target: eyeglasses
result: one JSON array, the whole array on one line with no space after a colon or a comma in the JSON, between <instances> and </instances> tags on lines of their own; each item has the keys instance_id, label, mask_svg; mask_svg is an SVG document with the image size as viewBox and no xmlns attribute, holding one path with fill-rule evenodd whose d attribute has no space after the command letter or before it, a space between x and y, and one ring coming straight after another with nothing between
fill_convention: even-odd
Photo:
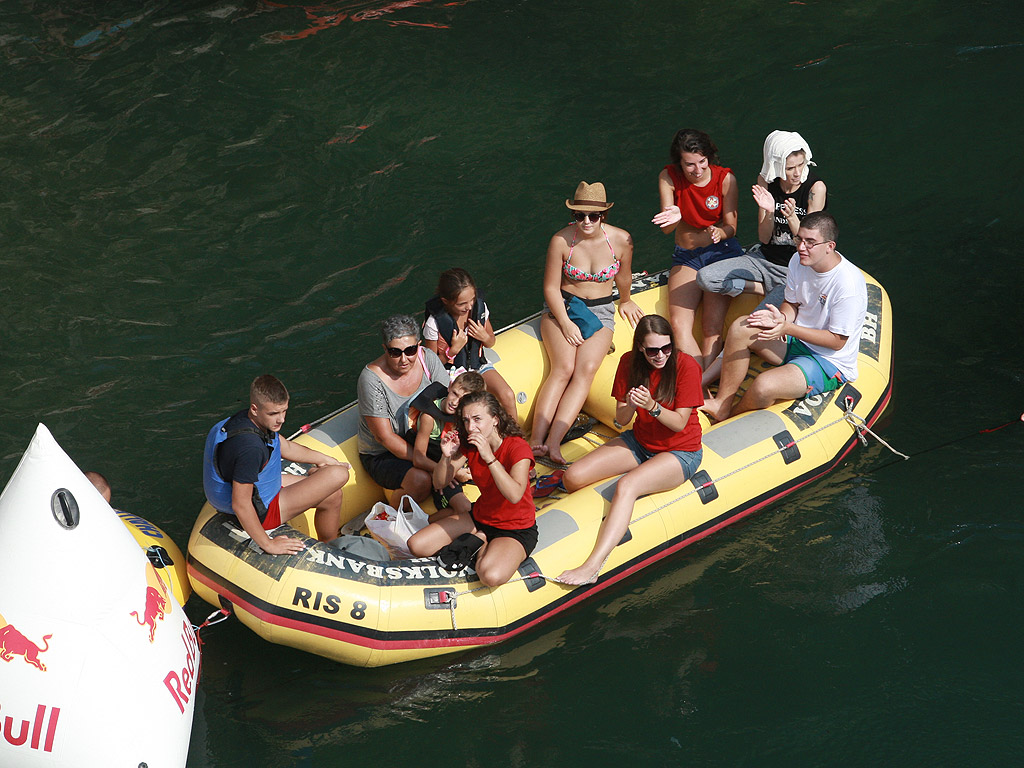
<instances>
[{"instance_id":1,"label":"eyeglasses","mask_svg":"<svg viewBox=\"0 0 1024 768\"><path fill-rule=\"evenodd\" d=\"M387 354L393 359L397 359L404 355L407 357L414 357L417 353L419 348L419 344L415 344L404 349L393 347L386 347Z\"/></svg>"},{"instance_id":2,"label":"eyeglasses","mask_svg":"<svg viewBox=\"0 0 1024 768\"><path fill-rule=\"evenodd\" d=\"M659 355L669 356L671 353L674 345L670 343L660 347L643 347L643 352L649 357L655 357Z\"/></svg>"},{"instance_id":3,"label":"eyeglasses","mask_svg":"<svg viewBox=\"0 0 1024 768\"><path fill-rule=\"evenodd\" d=\"M793 239L795 246L799 248L802 245L810 250L817 246L829 243L834 241L824 241L818 242L802 238L796 235Z\"/></svg>"},{"instance_id":4,"label":"eyeglasses","mask_svg":"<svg viewBox=\"0 0 1024 768\"><path fill-rule=\"evenodd\" d=\"M604 212L591 212L575 211L572 216L576 222L583 222L584 220L588 220L596 222L600 222L604 215Z\"/></svg>"}]
</instances>

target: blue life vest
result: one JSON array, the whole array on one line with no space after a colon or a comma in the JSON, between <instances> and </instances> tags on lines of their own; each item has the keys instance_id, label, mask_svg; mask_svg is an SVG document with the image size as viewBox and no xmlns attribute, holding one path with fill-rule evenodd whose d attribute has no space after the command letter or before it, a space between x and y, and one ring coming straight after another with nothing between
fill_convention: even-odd
<instances>
[{"instance_id":1,"label":"blue life vest","mask_svg":"<svg viewBox=\"0 0 1024 768\"><path fill-rule=\"evenodd\" d=\"M208 434L204 452L203 475L204 490L208 501L213 507L222 512L234 514L232 506L232 483L224 480L218 471L216 465L216 455L219 444L241 433L256 430L242 429L227 432L224 427L230 417L215 424ZM264 504L268 505L280 492L282 485L282 461L279 435L274 433L271 456L262 469L254 486ZM257 507L258 512L263 512Z\"/></svg>"}]
</instances>

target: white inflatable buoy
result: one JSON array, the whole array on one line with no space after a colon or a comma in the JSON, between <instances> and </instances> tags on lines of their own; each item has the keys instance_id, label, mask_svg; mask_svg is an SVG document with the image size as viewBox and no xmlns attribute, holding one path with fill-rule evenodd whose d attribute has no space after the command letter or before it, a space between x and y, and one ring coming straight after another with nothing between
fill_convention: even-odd
<instances>
[{"instance_id":1,"label":"white inflatable buoy","mask_svg":"<svg viewBox=\"0 0 1024 768\"><path fill-rule=\"evenodd\" d=\"M200 659L199 646L191 624L159 570L154 567L118 517L41 423L0 499L0 766L67 766L182 767L186 763Z\"/></svg>"}]
</instances>

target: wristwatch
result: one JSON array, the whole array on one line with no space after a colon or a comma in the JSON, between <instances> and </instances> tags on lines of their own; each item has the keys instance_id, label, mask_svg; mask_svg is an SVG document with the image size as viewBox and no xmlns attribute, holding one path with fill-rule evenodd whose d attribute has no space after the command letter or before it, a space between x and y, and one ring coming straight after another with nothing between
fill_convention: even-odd
<instances>
[{"instance_id":1,"label":"wristwatch","mask_svg":"<svg viewBox=\"0 0 1024 768\"><path fill-rule=\"evenodd\" d=\"M655 407L648 410L650 417L657 419L660 415L662 411L662 407L661 404L656 402Z\"/></svg>"}]
</instances>

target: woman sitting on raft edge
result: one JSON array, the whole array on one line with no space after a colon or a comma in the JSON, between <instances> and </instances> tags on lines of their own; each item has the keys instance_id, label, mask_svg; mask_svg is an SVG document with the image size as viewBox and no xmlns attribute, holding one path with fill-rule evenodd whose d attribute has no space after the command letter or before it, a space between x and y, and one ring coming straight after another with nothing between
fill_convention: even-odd
<instances>
[{"instance_id":1,"label":"woman sitting on raft edge","mask_svg":"<svg viewBox=\"0 0 1024 768\"><path fill-rule=\"evenodd\" d=\"M647 315L638 323L634 333L632 349L620 358L611 394L616 400L615 424L621 428L636 417L634 426L574 463L565 473L562 483L570 493L621 473L606 517L601 524L593 551L582 565L562 573L557 581L574 585L595 583L606 559L627 530L637 497L676 488L695 474L702 459L702 432L696 408L703 404L700 369L693 357L677 348L669 322L659 315Z\"/></svg>"},{"instance_id":2,"label":"woman sitting on raft edge","mask_svg":"<svg viewBox=\"0 0 1024 768\"><path fill-rule=\"evenodd\" d=\"M605 224L608 210L615 204L608 201L604 184L580 182L572 200L566 200L565 205L573 214L574 221L553 236L548 246L543 285L545 304L541 320L541 336L550 364L550 370L538 393L534 412L531 445L534 455L548 458L553 464L565 464L559 446L584 405L597 370L609 350L614 329L615 311L612 296L613 282L619 293L619 313L633 328L645 313L630 299L633 241L628 231Z\"/></svg>"},{"instance_id":3,"label":"woman sitting on raft edge","mask_svg":"<svg viewBox=\"0 0 1024 768\"><path fill-rule=\"evenodd\" d=\"M738 184L730 168L718 166L718 149L706 132L692 129L682 129L676 133L670 146L671 163L663 168L658 177L659 198L662 210L651 219L665 234L674 233L675 247L668 281L670 318L676 342L681 350L694 357L704 370L722 349L722 332L730 298L720 295L703 293L696 280L697 273L701 268L727 258L742 256L744 251L736 238L738 215ZM703 298L702 341L699 346L693 335L696 312Z\"/></svg>"},{"instance_id":4,"label":"woman sitting on raft edge","mask_svg":"<svg viewBox=\"0 0 1024 768\"><path fill-rule=\"evenodd\" d=\"M449 483L458 469L467 465L481 494L468 513L456 513L432 523L409 538L408 547L417 558L433 556L464 534L472 534L484 542L477 556L475 570L483 585L494 587L506 583L536 546L538 538L535 508L528 475L534 463L530 448L515 420L505 412L494 395L485 391L471 393L462 398L457 409L458 432L450 431L441 437L442 456L434 472L434 484L443 487Z\"/></svg>"}]
</instances>

